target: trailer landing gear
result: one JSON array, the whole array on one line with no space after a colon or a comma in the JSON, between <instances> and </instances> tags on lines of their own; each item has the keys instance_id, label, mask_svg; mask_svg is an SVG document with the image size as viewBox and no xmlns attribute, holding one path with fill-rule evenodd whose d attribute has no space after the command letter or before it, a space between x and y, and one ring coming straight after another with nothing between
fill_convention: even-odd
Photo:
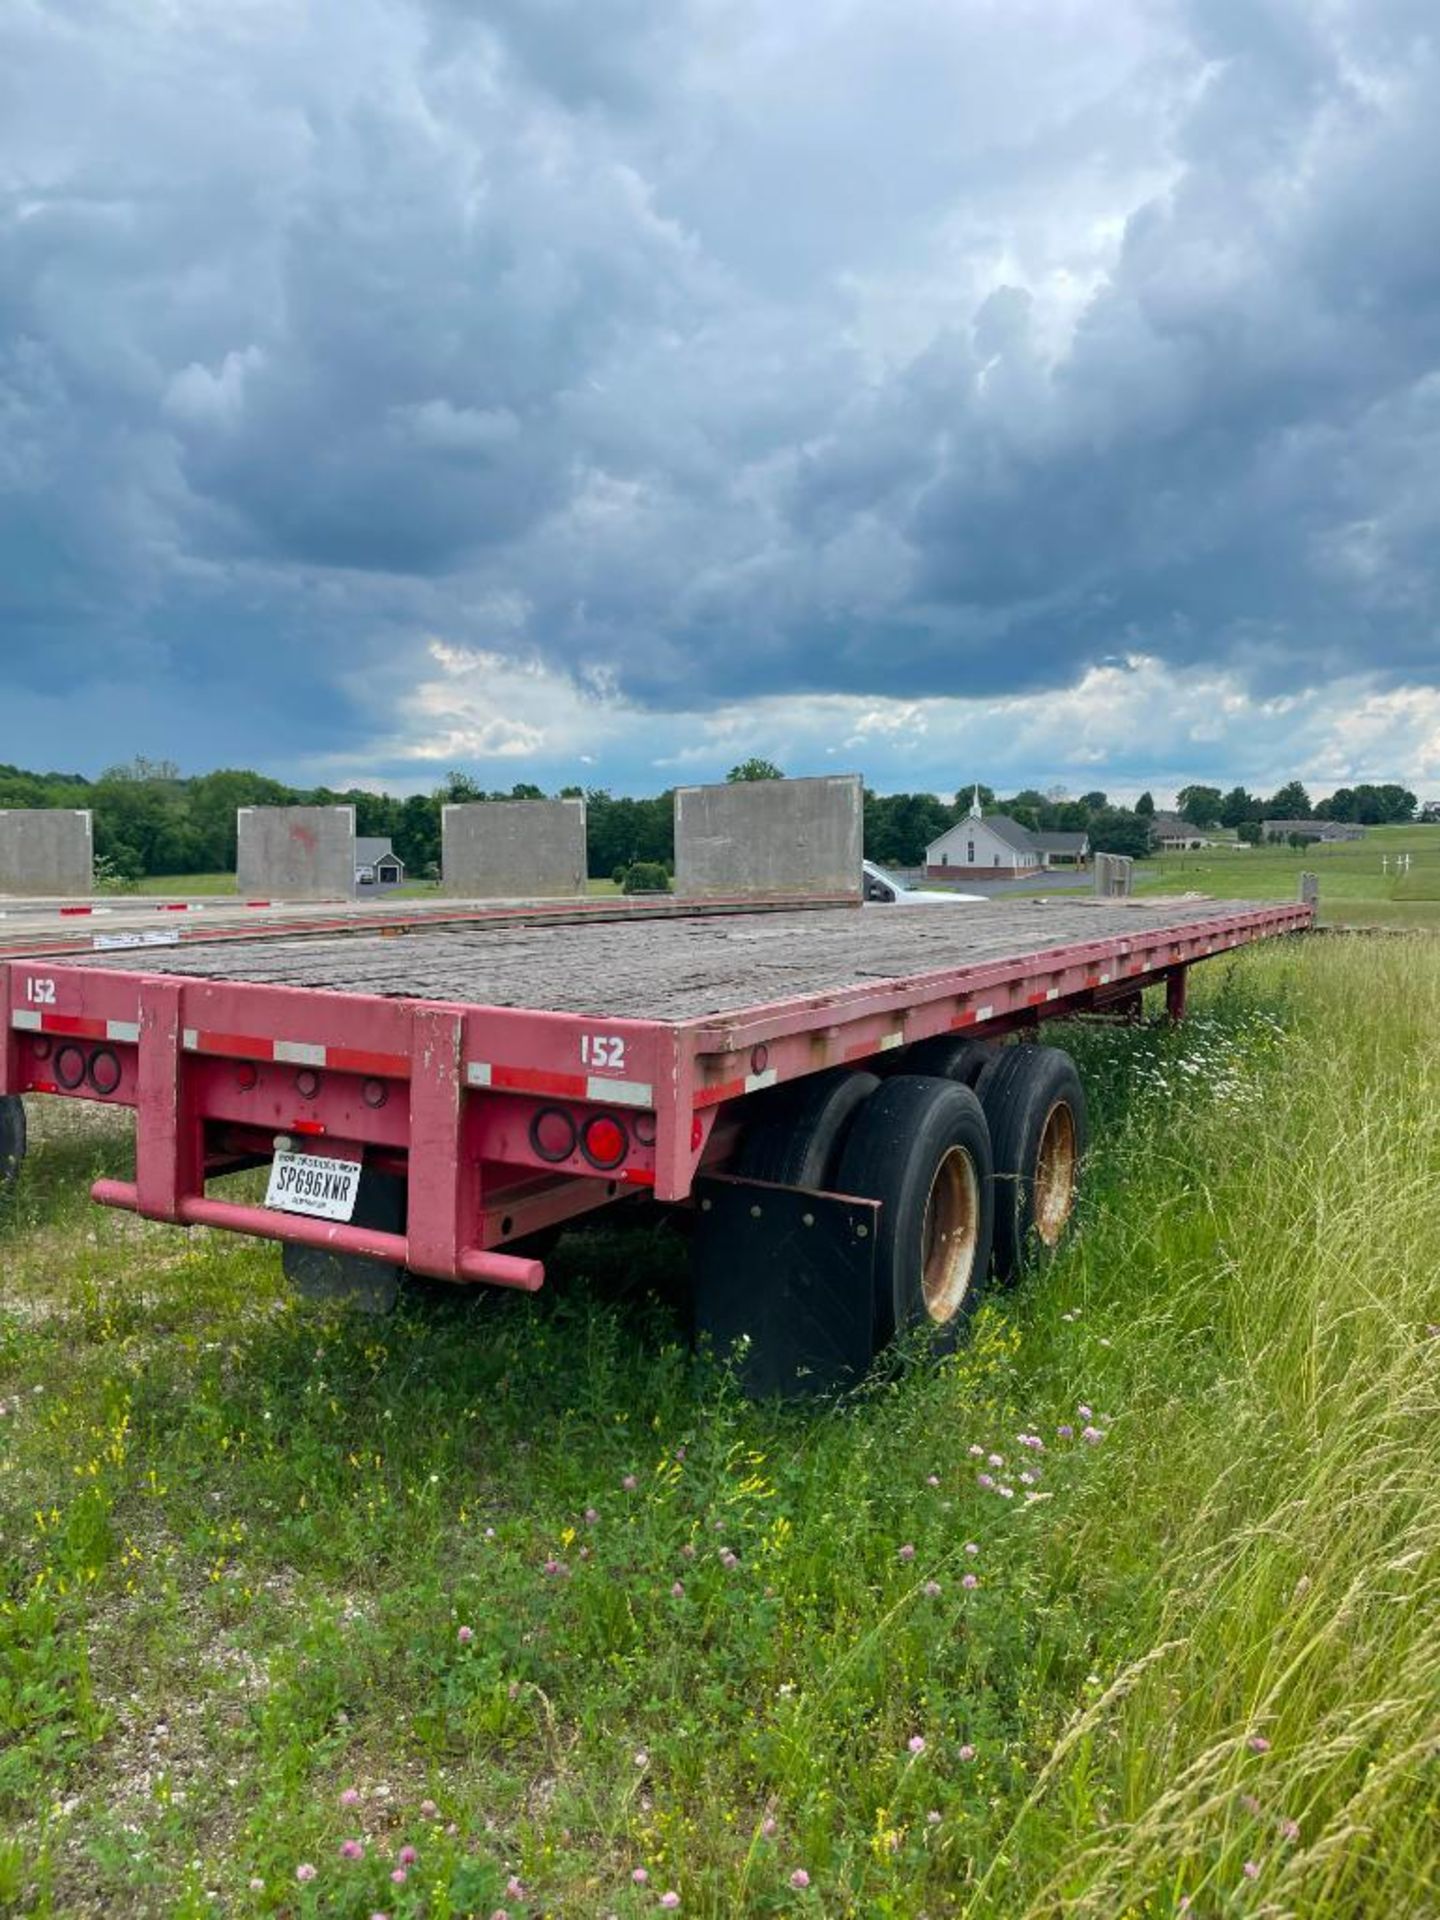
<instances>
[{"instance_id":1,"label":"trailer landing gear","mask_svg":"<svg viewBox=\"0 0 1440 1920\"><path fill-rule=\"evenodd\" d=\"M16 1182L26 1151L26 1122L23 1104L18 1096L0 1096L0 1194Z\"/></svg>"}]
</instances>

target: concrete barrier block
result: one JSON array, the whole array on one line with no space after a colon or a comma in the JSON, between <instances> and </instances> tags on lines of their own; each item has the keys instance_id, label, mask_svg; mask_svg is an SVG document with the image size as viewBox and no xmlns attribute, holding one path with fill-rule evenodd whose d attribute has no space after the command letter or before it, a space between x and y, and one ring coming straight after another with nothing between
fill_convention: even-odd
<instances>
[{"instance_id":1,"label":"concrete barrier block","mask_svg":"<svg viewBox=\"0 0 1440 1920\"><path fill-rule=\"evenodd\" d=\"M1298 879L1298 901L1302 904L1318 907L1320 889L1319 876L1312 872L1302 872Z\"/></svg>"},{"instance_id":2,"label":"concrete barrier block","mask_svg":"<svg viewBox=\"0 0 1440 1920\"><path fill-rule=\"evenodd\" d=\"M0 895L51 897L86 897L94 891L92 813L88 810L56 809L17 809L0 811Z\"/></svg>"},{"instance_id":3,"label":"concrete barrier block","mask_svg":"<svg viewBox=\"0 0 1440 1920\"><path fill-rule=\"evenodd\" d=\"M583 798L459 803L442 807L442 886L444 893L457 897L526 899L582 896L587 888L586 808Z\"/></svg>"},{"instance_id":4,"label":"concrete barrier block","mask_svg":"<svg viewBox=\"0 0 1440 1920\"><path fill-rule=\"evenodd\" d=\"M860 895L863 842L863 784L858 774L677 788L674 796L676 892L690 898L771 894Z\"/></svg>"},{"instance_id":5,"label":"concrete barrier block","mask_svg":"<svg viewBox=\"0 0 1440 1920\"><path fill-rule=\"evenodd\" d=\"M1095 892L1098 897L1109 898L1129 897L1133 891L1133 860L1129 857L1101 853L1095 856Z\"/></svg>"},{"instance_id":6,"label":"concrete barrier block","mask_svg":"<svg viewBox=\"0 0 1440 1920\"><path fill-rule=\"evenodd\" d=\"M237 810L237 882L239 892L246 897L288 900L350 899L355 891L355 808L348 805L328 806L250 807Z\"/></svg>"}]
</instances>

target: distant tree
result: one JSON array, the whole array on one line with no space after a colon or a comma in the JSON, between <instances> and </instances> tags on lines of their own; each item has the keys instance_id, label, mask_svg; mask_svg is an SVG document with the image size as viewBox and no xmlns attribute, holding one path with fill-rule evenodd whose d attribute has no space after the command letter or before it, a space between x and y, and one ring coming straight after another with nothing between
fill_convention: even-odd
<instances>
[{"instance_id":1,"label":"distant tree","mask_svg":"<svg viewBox=\"0 0 1440 1920\"><path fill-rule=\"evenodd\" d=\"M744 783L785 778L782 769L772 762L764 758L752 757L731 768L726 776L727 783Z\"/></svg>"},{"instance_id":2,"label":"distant tree","mask_svg":"<svg viewBox=\"0 0 1440 1920\"><path fill-rule=\"evenodd\" d=\"M1254 845L1259 843L1261 836L1261 822L1257 819L1243 819L1237 826L1237 838L1245 844Z\"/></svg>"},{"instance_id":3,"label":"distant tree","mask_svg":"<svg viewBox=\"0 0 1440 1920\"><path fill-rule=\"evenodd\" d=\"M1242 785L1237 785L1223 795L1218 813L1219 823L1228 828L1238 829L1245 820L1260 819L1260 802L1257 796L1251 795Z\"/></svg>"},{"instance_id":4,"label":"distant tree","mask_svg":"<svg viewBox=\"0 0 1440 1920\"><path fill-rule=\"evenodd\" d=\"M977 793L982 810L996 807L996 794L994 789L987 784L978 782L958 787L954 797L954 818L964 817L969 812L973 799Z\"/></svg>"},{"instance_id":5,"label":"distant tree","mask_svg":"<svg viewBox=\"0 0 1440 1920\"><path fill-rule=\"evenodd\" d=\"M1144 819L1152 819L1156 810L1153 796L1150 791L1146 789L1137 799L1134 810L1138 816ZM1105 801L1102 794L1100 800L1102 807Z\"/></svg>"},{"instance_id":6,"label":"distant tree","mask_svg":"<svg viewBox=\"0 0 1440 1920\"><path fill-rule=\"evenodd\" d=\"M1309 819L1312 813L1310 798L1304 786L1298 781L1291 781L1280 788L1270 799L1264 817L1274 819Z\"/></svg>"},{"instance_id":7,"label":"distant tree","mask_svg":"<svg viewBox=\"0 0 1440 1920\"><path fill-rule=\"evenodd\" d=\"M439 788L435 790L434 798L441 804L464 804L481 800L485 797L483 789L468 775L458 770L451 770Z\"/></svg>"},{"instance_id":8,"label":"distant tree","mask_svg":"<svg viewBox=\"0 0 1440 1920\"><path fill-rule=\"evenodd\" d=\"M633 864L625 871L621 883L622 891L627 894L658 892L667 892L671 890L670 876L665 865L659 862L640 861Z\"/></svg>"},{"instance_id":9,"label":"distant tree","mask_svg":"<svg viewBox=\"0 0 1440 1920\"><path fill-rule=\"evenodd\" d=\"M543 789L536 784L525 782L519 782L512 787L507 797L513 800L538 800L546 797Z\"/></svg>"},{"instance_id":10,"label":"distant tree","mask_svg":"<svg viewBox=\"0 0 1440 1920\"><path fill-rule=\"evenodd\" d=\"M1182 818L1199 829L1218 823L1223 796L1218 788L1204 785L1188 785L1180 790L1177 796L1177 809Z\"/></svg>"},{"instance_id":11,"label":"distant tree","mask_svg":"<svg viewBox=\"0 0 1440 1920\"><path fill-rule=\"evenodd\" d=\"M1092 851L1123 855L1136 859L1144 858L1150 851L1151 832L1149 821L1132 810L1109 808L1095 815L1089 829Z\"/></svg>"},{"instance_id":12,"label":"distant tree","mask_svg":"<svg viewBox=\"0 0 1440 1920\"><path fill-rule=\"evenodd\" d=\"M908 793L880 796L867 791L864 809L864 844L867 856L884 864L915 867L923 862L926 848L953 823L950 810L932 793Z\"/></svg>"},{"instance_id":13,"label":"distant tree","mask_svg":"<svg viewBox=\"0 0 1440 1920\"><path fill-rule=\"evenodd\" d=\"M130 761L118 764L104 770L100 777L102 781L111 782L131 781L138 782L176 782L179 778L179 768L175 762L168 760L152 760L138 753Z\"/></svg>"}]
</instances>

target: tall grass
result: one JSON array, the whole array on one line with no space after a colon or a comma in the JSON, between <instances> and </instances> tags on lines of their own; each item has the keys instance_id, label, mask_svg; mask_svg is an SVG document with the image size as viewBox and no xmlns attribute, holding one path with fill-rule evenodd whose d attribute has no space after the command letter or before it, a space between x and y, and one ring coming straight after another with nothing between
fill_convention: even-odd
<instances>
[{"instance_id":1,"label":"tall grass","mask_svg":"<svg viewBox=\"0 0 1440 1920\"><path fill-rule=\"evenodd\" d=\"M355 1323L289 1302L268 1249L91 1213L75 1199L83 1174L124 1161L123 1137L75 1128L45 1140L0 1231L0 1592L0 1898L23 1912L642 1915L673 1889L687 1914L1066 1916L1175 1915L1416 1916L1440 1912L1440 1127L1440 947L1396 939L1298 942L1199 971L1196 1018L1183 1029L1072 1029L1097 1134L1081 1235L1046 1275L986 1308L965 1353L816 1410L751 1408L683 1348L674 1245L621 1232L568 1240L548 1299L419 1295L393 1321Z\"/></svg>"}]
</instances>

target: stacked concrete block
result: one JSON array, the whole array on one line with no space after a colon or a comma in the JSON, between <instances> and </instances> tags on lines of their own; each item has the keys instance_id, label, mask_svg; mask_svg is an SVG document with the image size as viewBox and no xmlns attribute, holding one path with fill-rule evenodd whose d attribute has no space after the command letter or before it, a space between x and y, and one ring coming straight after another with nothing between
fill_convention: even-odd
<instances>
[{"instance_id":1,"label":"stacked concrete block","mask_svg":"<svg viewBox=\"0 0 1440 1920\"><path fill-rule=\"evenodd\" d=\"M858 774L787 780L770 780L676 789L674 800L676 892L690 898L804 894L860 898L863 843L863 785Z\"/></svg>"},{"instance_id":2,"label":"stacked concrete block","mask_svg":"<svg viewBox=\"0 0 1440 1920\"><path fill-rule=\"evenodd\" d=\"M1118 856L1100 853L1095 856L1095 892L1098 897L1107 898L1129 897L1133 891L1133 860L1125 856Z\"/></svg>"},{"instance_id":3,"label":"stacked concrete block","mask_svg":"<svg viewBox=\"0 0 1440 1920\"><path fill-rule=\"evenodd\" d=\"M346 899L354 895L356 879L354 806L329 806L250 807L237 810L237 887L244 897L290 901Z\"/></svg>"},{"instance_id":4,"label":"stacked concrete block","mask_svg":"<svg viewBox=\"0 0 1440 1920\"><path fill-rule=\"evenodd\" d=\"M1319 876L1312 872L1301 872L1298 881L1298 902L1318 908L1320 888Z\"/></svg>"},{"instance_id":5,"label":"stacked concrete block","mask_svg":"<svg viewBox=\"0 0 1440 1920\"><path fill-rule=\"evenodd\" d=\"M583 896L587 886L586 810L583 798L462 803L442 807L442 890L456 897L529 899Z\"/></svg>"},{"instance_id":6,"label":"stacked concrete block","mask_svg":"<svg viewBox=\"0 0 1440 1920\"><path fill-rule=\"evenodd\" d=\"M71 898L88 896L93 890L93 841L91 812L87 810L53 809L0 810L0 895Z\"/></svg>"}]
</instances>

